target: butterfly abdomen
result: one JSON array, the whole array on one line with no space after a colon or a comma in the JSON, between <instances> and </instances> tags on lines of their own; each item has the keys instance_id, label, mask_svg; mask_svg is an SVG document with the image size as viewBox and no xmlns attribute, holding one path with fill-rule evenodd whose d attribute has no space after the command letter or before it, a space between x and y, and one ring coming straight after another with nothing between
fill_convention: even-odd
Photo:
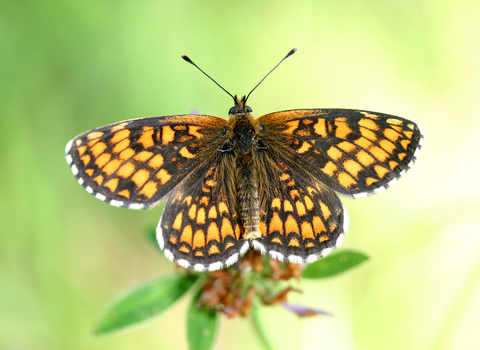
<instances>
[{"instance_id":1,"label":"butterfly abdomen","mask_svg":"<svg viewBox=\"0 0 480 350\"><path fill-rule=\"evenodd\" d=\"M239 114L234 117L233 136L232 140L235 157L238 204L242 223L245 231L243 239L254 239L262 236L259 229L260 219L259 199L258 190L258 175L255 170L253 156L256 149L256 143L255 130L252 124L252 115Z\"/></svg>"}]
</instances>

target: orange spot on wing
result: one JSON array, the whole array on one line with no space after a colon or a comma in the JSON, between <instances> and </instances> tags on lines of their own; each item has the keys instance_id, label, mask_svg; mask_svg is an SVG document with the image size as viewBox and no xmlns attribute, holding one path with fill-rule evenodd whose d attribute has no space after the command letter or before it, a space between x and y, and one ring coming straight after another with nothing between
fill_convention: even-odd
<instances>
[{"instance_id":1,"label":"orange spot on wing","mask_svg":"<svg viewBox=\"0 0 480 350\"><path fill-rule=\"evenodd\" d=\"M216 219L217 217L217 211L215 207L213 207L215 206L211 207L208 213L208 218L212 219Z\"/></svg>"},{"instance_id":2,"label":"orange spot on wing","mask_svg":"<svg viewBox=\"0 0 480 350\"><path fill-rule=\"evenodd\" d=\"M352 176L357 177L358 173L363 169L362 165L352 159L348 159L350 160L346 160L343 164L343 166Z\"/></svg>"},{"instance_id":3,"label":"orange spot on wing","mask_svg":"<svg viewBox=\"0 0 480 350\"><path fill-rule=\"evenodd\" d=\"M409 144L411 143L411 141L406 139L401 140L400 142L404 149L407 149Z\"/></svg>"},{"instance_id":4,"label":"orange spot on wing","mask_svg":"<svg viewBox=\"0 0 480 350\"><path fill-rule=\"evenodd\" d=\"M145 162L150 159L153 155L153 152L143 151L134 156L134 159L141 162Z\"/></svg>"},{"instance_id":5,"label":"orange spot on wing","mask_svg":"<svg viewBox=\"0 0 480 350\"><path fill-rule=\"evenodd\" d=\"M329 161L322 170L324 173L330 176L333 176L334 172L338 169L337 164L336 166L333 162Z\"/></svg>"},{"instance_id":6,"label":"orange spot on wing","mask_svg":"<svg viewBox=\"0 0 480 350\"><path fill-rule=\"evenodd\" d=\"M304 240L309 238L314 239L314 234L312 226L309 222L305 221L301 223L301 229L302 237Z\"/></svg>"},{"instance_id":7,"label":"orange spot on wing","mask_svg":"<svg viewBox=\"0 0 480 350\"><path fill-rule=\"evenodd\" d=\"M314 204L308 196L306 196L304 197L305 203L306 205L308 210L312 210L314 208Z\"/></svg>"},{"instance_id":8,"label":"orange spot on wing","mask_svg":"<svg viewBox=\"0 0 480 350\"><path fill-rule=\"evenodd\" d=\"M318 120L313 127L316 134L322 137L327 137L327 134L326 123L325 119L318 119Z\"/></svg>"},{"instance_id":9,"label":"orange spot on wing","mask_svg":"<svg viewBox=\"0 0 480 350\"><path fill-rule=\"evenodd\" d=\"M365 119L363 118L359 120L358 124L363 127L373 130L378 130L379 128L378 124L374 121L370 119Z\"/></svg>"},{"instance_id":10,"label":"orange spot on wing","mask_svg":"<svg viewBox=\"0 0 480 350\"><path fill-rule=\"evenodd\" d=\"M147 170L141 169L134 173L131 179L136 185L137 187L141 187L146 183L150 176L150 174Z\"/></svg>"},{"instance_id":11,"label":"orange spot on wing","mask_svg":"<svg viewBox=\"0 0 480 350\"><path fill-rule=\"evenodd\" d=\"M384 167L379 165L375 165L374 169L377 174L379 178L383 178L385 175L385 174L389 173L389 171L388 169Z\"/></svg>"},{"instance_id":12,"label":"orange spot on wing","mask_svg":"<svg viewBox=\"0 0 480 350\"><path fill-rule=\"evenodd\" d=\"M387 140L381 140L379 143L381 147L382 148L387 152L391 154L392 154L396 147L391 141Z\"/></svg>"},{"instance_id":13,"label":"orange spot on wing","mask_svg":"<svg viewBox=\"0 0 480 350\"><path fill-rule=\"evenodd\" d=\"M148 198L150 199L156 194L158 189L157 184L157 183L153 181L148 181L143 187L139 193L140 194L144 195Z\"/></svg>"},{"instance_id":14,"label":"orange spot on wing","mask_svg":"<svg viewBox=\"0 0 480 350\"><path fill-rule=\"evenodd\" d=\"M189 248L185 246L181 246L179 249L179 251L180 251L184 253L190 253L190 249Z\"/></svg>"},{"instance_id":15,"label":"orange spot on wing","mask_svg":"<svg viewBox=\"0 0 480 350\"><path fill-rule=\"evenodd\" d=\"M124 139L115 145L115 146L112 150L113 153L118 153L129 147L130 143L130 140L128 139Z\"/></svg>"},{"instance_id":16,"label":"orange spot on wing","mask_svg":"<svg viewBox=\"0 0 480 350\"><path fill-rule=\"evenodd\" d=\"M364 149L368 149L372 146L372 142L366 138L364 137L362 137L354 141L355 145L356 144L360 147Z\"/></svg>"},{"instance_id":17,"label":"orange spot on wing","mask_svg":"<svg viewBox=\"0 0 480 350\"><path fill-rule=\"evenodd\" d=\"M375 146L370 148L370 151L374 157L378 159L379 161L383 162L389 157L388 153L383 150L382 148Z\"/></svg>"},{"instance_id":18,"label":"orange spot on wing","mask_svg":"<svg viewBox=\"0 0 480 350\"><path fill-rule=\"evenodd\" d=\"M392 160L393 161L389 161L389 165L391 170L393 170L400 164L396 162Z\"/></svg>"},{"instance_id":19,"label":"orange spot on wing","mask_svg":"<svg viewBox=\"0 0 480 350\"><path fill-rule=\"evenodd\" d=\"M92 176L94 171L94 169L90 168L91 169L87 169L84 171L88 176Z\"/></svg>"},{"instance_id":20,"label":"orange spot on wing","mask_svg":"<svg viewBox=\"0 0 480 350\"><path fill-rule=\"evenodd\" d=\"M321 210L325 220L326 220L331 216L331 212L329 208L322 202L320 202L320 204Z\"/></svg>"},{"instance_id":21,"label":"orange spot on wing","mask_svg":"<svg viewBox=\"0 0 480 350\"><path fill-rule=\"evenodd\" d=\"M198 224L205 224L205 220L206 216L205 210L204 208L200 208L197 213L197 218L196 220Z\"/></svg>"},{"instance_id":22,"label":"orange spot on wing","mask_svg":"<svg viewBox=\"0 0 480 350\"><path fill-rule=\"evenodd\" d=\"M188 215L190 219L190 220L194 220L196 216L196 204L194 204L189 208Z\"/></svg>"},{"instance_id":23,"label":"orange spot on wing","mask_svg":"<svg viewBox=\"0 0 480 350\"><path fill-rule=\"evenodd\" d=\"M404 130L403 133L408 139L412 139L413 137L413 132L411 131Z\"/></svg>"},{"instance_id":24,"label":"orange spot on wing","mask_svg":"<svg viewBox=\"0 0 480 350\"><path fill-rule=\"evenodd\" d=\"M259 231L261 232L262 236L266 236L267 232L267 227L265 222L263 221L262 220L259 224Z\"/></svg>"},{"instance_id":25,"label":"orange spot on wing","mask_svg":"<svg viewBox=\"0 0 480 350\"><path fill-rule=\"evenodd\" d=\"M360 132L362 135L364 137L368 139L373 141L377 140L377 136L374 132L369 129L363 127L359 127Z\"/></svg>"},{"instance_id":26,"label":"orange spot on wing","mask_svg":"<svg viewBox=\"0 0 480 350\"><path fill-rule=\"evenodd\" d=\"M135 170L135 166L132 163L128 162L121 167L120 168L117 173L120 176L124 178L127 178L133 174Z\"/></svg>"},{"instance_id":27,"label":"orange spot on wing","mask_svg":"<svg viewBox=\"0 0 480 350\"><path fill-rule=\"evenodd\" d=\"M312 146L307 142L306 141L302 143L302 145L296 152L300 154L307 152Z\"/></svg>"},{"instance_id":28,"label":"orange spot on wing","mask_svg":"<svg viewBox=\"0 0 480 350\"><path fill-rule=\"evenodd\" d=\"M379 179L371 178L373 177L369 177L366 179L366 183L368 187L369 186L374 183L379 181L377 180Z\"/></svg>"},{"instance_id":29,"label":"orange spot on wing","mask_svg":"<svg viewBox=\"0 0 480 350\"><path fill-rule=\"evenodd\" d=\"M223 218L221 226L221 230L223 237L230 236L234 237L234 233L233 228L229 220L225 218Z\"/></svg>"},{"instance_id":30,"label":"orange spot on wing","mask_svg":"<svg viewBox=\"0 0 480 350\"><path fill-rule=\"evenodd\" d=\"M156 177L160 180L162 185L169 181L171 179L172 175L169 174L167 170L163 169L162 169L157 173Z\"/></svg>"},{"instance_id":31,"label":"orange spot on wing","mask_svg":"<svg viewBox=\"0 0 480 350\"><path fill-rule=\"evenodd\" d=\"M343 141L337 145L337 147L348 153L353 151L356 147L355 145L349 142L345 141Z\"/></svg>"},{"instance_id":32,"label":"orange spot on wing","mask_svg":"<svg viewBox=\"0 0 480 350\"><path fill-rule=\"evenodd\" d=\"M85 155L79 158L81 159L81 160L84 164L84 166L88 166L87 165L90 161L91 160L91 156L88 154Z\"/></svg>"},{"instance_id":33,"label":"orange spot on wing","mask_svg":"<svg viewBox=\"0 0 480 350\"><path fill-rule=\"evenodd\" d=\"M397 125L401 125L403 122L401 120L395 119L389 118L391 119L387 119L386 122L389 124Z\"/></svg>"},{"instance_id":34,"label":"orange spot on wing","mask_svg":"<svg viewBox=\"0 0 480 350\"><path fill-rule=\"evenodd\" d=\"M87 148L87 146L82 146L78 148L78 150L79 156L83 155L85 152Z\"/></svg>"},{"instance_id":35,"label":"orange spot on wing","mask_svg":"<svg viewBox=\"0 0 480 350\"><path fill-rule=\"evenodd\" d=\"M319 216L314 216L312 220L312 222L314 230L315 233L318 234L322 232L326 232L327 231L324 223Z\"/></svg>"},{"instance_id":36,"label":"orange spot on wing","mask_svg":"<svg viewBox=\"0 0 480 350\"><path fill-rule=\"evenodd\" d=\"M292 134L298 129L299 123L301 121L297 120L293 120L295 121L290 121L284 124L288 127L285 131L284 129L284 133L288 134Z\"/></svg>"},{"instance_id":37,"label":"orange spot on wing","mask_svg":"<svg viewBox=\"0 0 480 350\"><path fill-rule=\"evenodd\" d=\"M365 166L368 166L374 163L374 159L371 155L366 152L362 150L363 151L358 152L357 154L357 158L360 162L362 164Z\"/></svg>"},{"instance_id":38,"label":"orange spot on wing","mask_svg":"<svg viewBox=\"0 0 480 350\"><path fill-rule=\"evenodd\" d=\"M119 167L122 163L120 160L116 159L111 161L102 169L105 174L110 175L114 173Z\"/></svg>"},{"instance_id":39,"label":"orange spot on wing","mask_svg":"<svg viewBox=\"0 0 480 350\"><path fill-rule=\"evenodd\" d=\"M393 142L396 142L399 137L401 136L400 133L397 132L391 128L388 128L384 130L384 136L388 139Z\"/></svg>"},{"instance_id":40,"label":"orange spot on wing","mask_svg":"<svg viewBox=\"0 0 480 350\"><path fill-rule=\"evenodd\" d=\"M299 228L297 222L293 217L292 215L289 215L285 223L285 231L287 234L292 232L295 233L300 233Z\"/></svg>"},{"instance_id":41,"label":"orange spot on wing","mask_svg":"<svg viewBox=\"0 0 480 350\"><path fill-rule=\"evenodd\" d=\"M220 254L220 252L217 246L216 245L212 245L209 249L208 254L211 255L216 254Z\"/></svg>"},{"instance_id":42,"label":"orange spot on wing","mask_svg":"<svg viewBox=\"0 0 480 350\"><path fill-rule=\"evenodd\" d=\"M296 238L292 238L289 243L288 246L293 246L298 247L300 246L299 242Z\"/></svg>"},{"instance_id":43,"label":"orange spot on wing","mask_svg":"<svg viewBox=\"0 0 480 350\"><path fill-rule=\"evenodd\" d=\"M158 154L153 157L153 159L152 157L148 163L149 166L155 169L156 169L160 168L163 164L164 163L164 159L162 155L161 154Z\"/></svg>"},{"instance_id":44,"label":"orange spot on wing","mask_svg":"<svg viewBox=\"0 0 480 350\"><path fill-rule=\"evenodd\" d=\"M320 242L328 241L329 239L330 238L326 235L323 235L319 237L318 240Z\"/></svg>"},{"instance_id":45,"label":"orange spot on wing","mask_svg":"<svg viewBox=\"0 0 480 350\"><path fill-rule=\"evenodd\" d=\"M356 181L348 174L344 172L340 172L342 173L338 174L338 180L342 187L347 188L356 183Z\"/></svg>"},{"instance_id":46,"label":"orange spot on wing","mask_svg":"<svg viewBox=\"0 0 480 350\"><path fill-rule=\"evenodd\" d=\"M277 212L273 213L272 218L269 223L269 233L275 232L276 231L283 235L284 232L283 227L283 223L278 214Z\"/></svg>"},{"instance_id":47,"label":"orange spot on wing","mask_svg":"<svg viewBox=\"0 0 480 350\"><path fill-rule=\"evenodd\" d=\"M199 133L198 130L202 128L199 126L189 126L189 130L188 133L193 136L199 139L203 137L203 134Z\"/></svg>"},{"instance_id":48,"label":"orange spot on wing","mask_svg":"<svg viewBox=\"0 0 480 350\"><path fill-rule=\"evenodd\" d=\"M137 142L138 143L142 144L143 147L146 148L152 147L155 144L153 139L154 129L154 128L150 126L146 126L142 128L143 131L140 137Z\"/></svg>"},{"instance_id":49,"label":"orange spot on wing","mask_svg":"<svg viewBox=\"0 0 480 350\"><path fill-rule=\"evenodd\" d=\"M100 184L101 186L104 180L104 177L101 175L96 176L93 180L95 182L100 186Z\"/></svg>"},{"instance_id":50,"label":"orange spot on wing","mask_svg":"<svg viewBox=\"0 0 480 350\"><path fill-rule=\"evenodd\" d=\"M127 160L131 158L135 153L135 152L132 148L128 148L119 153L119 159L123 160Z\"/></svg>"},{"instance_id":51,"label":"orange spot on wing","mask_svg":"<svg viewBox=\"0 0 480 350\"><path fill-rule=\"evenodd\" d=\"M124 127L130 123L128 122L124 122L119 124L115 126L113 126L110 130L110 132L114 132L118 130L122 130L120 129L126 128Z\"/></svg>"},{"instance_id":52,"label":"orange spot on wing","mask_svg":"<svg viewBox=\"0 0 480 350\"><path fill-rule=\"evenodd\" d=\"M174 222L172 226L172 228L178 231L181 229L183 218L183 212L179 212L175 218ZM182 236L182 242L183 240L185 235L183 233ZM190 240L186 241L189 243L190 243L191 239L192 238L190 236Z\"/></svg>"},{"instance_id":53,"label":"orange spot on wing","mask_svg":"<svg viewBox=\"0 0 480 350\"><path fill-rule=\"evenodd\" d=\"M117 195L122 196L128 199L130 198L130 191L126 189L123 190L117 193Z\"/></svg>"},{"instance_id":54,"label":"orange spot on wing","mask_svg":"<svg viewBox=\"0 0 480 350\"><path fill-rule=\"evenodd\" d=\"M335 132L335 136L338 138L345 139L352 131L350 127L346 124L346 118L337 118L335 121L336 128Z\"/></svg>"},{"instance_id":55,"label":"orange spot on wing","mask_svg":"<svg viewBox=\"0 0 480 350\"><path fill-rule=\"evenodd\" d=\"M343 154L339 149L334 146L332 146L328 149L327 154L334 160L335 160L339 159L342 155Z\"/></svg>"},{"instance_id":56,"label":"orange spot on wing","mask_svg":"<svg viewBox=\"0 0 480 350\"><path fill-rule=\"evenodd\" d=\"M181 148L179 152L182 157L190 159L195 157L195 155L193 154L188 150L186 146L182 148Z\"/></svg>"},{"instance_id":57,"label":"orange spot on wing","mask_svg":"<svg viewBox=\"0 0 480 350\"><path fill-rule=\"evenodd\" d=\"M218 206L219 210L220 213L224 213L224 212L228 213L228 209L227 205L223 202L220 202Z\"/></svg>"},{"instance_id":58,"label":"orange spot on wing","mask_svg":"<svg viewBox=\"0 0 480 350\"><path fill-rule=\"evenodd\" d=\"M175 137L175 131L171 129L171 127L167 125L168 126L163 126L162 131L162 144L165 145L166 145L174 141Z\"/></svg>"},{"instance_id":59,"label":"orange spot on wing","mask_svg":"<svg viewBox=\"0 0 480 350\"><path fill-rule=\"evenodd\" d=\"M125 129L115 133L110 140L110 144L111 143L115 144L129 137L130 135L130 130Z\"/></svg>"},{"instance_id":60,"label":"orange spot on wing","mask_svg":"<svg viewBox=\"0 0 480 350\"><path fill-rule=\"evenodd\" d=\"M93 157L98 157L100 154L104 152L107 147L107 145L103 142L98 142L90 148L90 152L95 156Z\"/></svg>"},{"instance_id":61,"label":"orange spot on wing","mask_svg":"<svg viewBox=\"0 0 480 350\"><path fill-rule=\"evenodd\" d=\"M284 200L284 211L287 212L293 212L293 207L290 201L286 200Z\"/></svg>"},{"instance_id":62,"label":"orange spot on wing","mask_svg":"<svg viewBox=\"0 0 480 350\"><path fill-rule=\"evenodd\" d=\"M118 178L113 178L115 179L111 179L103 185L106 187L113 193L117 189L118 185Z\"/></svg>"},{"instance_id":63,"label":"orange spot on wing","mask_svg":"<svg viewBox=\"0 0 480 350\"><path fill-rule=\"evenodd\" d=\"M111 157L111 154L107 153L103 153L105 154L100 155L95 161L96 166L100 168L101 168L110 161Z\"/></svg>"},{"instance_id":64,"label":"orange spot on wing","mask_svg":"<svg viewBox=\"0 0 480 350\"><path fill-rule=\"evenodd\" d=\"M295 203L298 215L300 216L304 216L306 214L306 210L304 204L300 201L296 201Z\"/></svg>"},{"instance_id":65,"label":"orange spot on wing","mask_svg":"<svg viewBox=\"0 0 480 350\"><path fill-rule=\"evenodd\" d=\"M95 139L100 137L105 133L101 132L98 132L99 131L95 132L92 132L85 137L90 140Z\"/></svg>"},{"instance_id":66,"label":"orange spot on wing","mask_svg":"<svg viewBox=\"0 0 480 350\"><path fill-rule=\"evenodd\" d=\"M208 228L207 233L207 242L218 241L216 242L221 242L220 232L216 223L215 222L211 222Z\"/></svg>"}]
</instances>

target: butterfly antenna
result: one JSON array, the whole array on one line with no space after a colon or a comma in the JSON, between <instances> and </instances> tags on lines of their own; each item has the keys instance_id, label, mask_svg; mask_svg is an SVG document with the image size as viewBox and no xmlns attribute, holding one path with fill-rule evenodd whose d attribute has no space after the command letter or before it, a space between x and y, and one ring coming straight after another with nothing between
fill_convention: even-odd
<instances>
[{"instance_id":1,"label":"butterfly antenna","mask_svg":"<svg viewBox=\"0 0 480 350\"><path fill-rule=\"evenodd\" d=\"M224 91L230 96L235 100L234 96L231 94L217 82L211 77L206 73L192 61L189 57L185 55L181 55L182 58L187 62L193 65L211 80Z\"/></svg>"},{"instance_id":2,"label":"butterfly antenna","mask_svg":"<svg viewBox=\"0 0 480 350\"><path fill-rule=\"evenodd\" d=\"M247 101L249 97L252 92L268 77L283 61L292 55L297 51L297 48L293 48L271 71L267 73L263 79L253 88L247 96L245 100L246 103L246 99Z\"/></svg>"}]
</instances>

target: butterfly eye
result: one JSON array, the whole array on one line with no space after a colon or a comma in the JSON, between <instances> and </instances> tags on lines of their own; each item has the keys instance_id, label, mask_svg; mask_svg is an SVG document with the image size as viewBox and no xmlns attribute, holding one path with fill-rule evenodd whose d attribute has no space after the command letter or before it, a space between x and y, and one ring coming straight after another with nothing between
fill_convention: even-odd
<instances>
[{"instance_id":1,"label":"butterfly eye","mask_svg":"<svg viewBox=\"0 0 480 350\"><path fill-rule=\"evenodd\" d=\"M229 115L237 114L237 110L236 107L232 107L229 111Z\"/></svg>"},{"instance_id":2,"label":"butterfly eye","mask_svg":"<svg viewBox=\"0 0 480 350\"><path fill-rule=\"evenodd\" d=\"M246 112L248 113L252 113L253 112L251 108L248 106L246 108Z\"/></svg>"}]
</instances>

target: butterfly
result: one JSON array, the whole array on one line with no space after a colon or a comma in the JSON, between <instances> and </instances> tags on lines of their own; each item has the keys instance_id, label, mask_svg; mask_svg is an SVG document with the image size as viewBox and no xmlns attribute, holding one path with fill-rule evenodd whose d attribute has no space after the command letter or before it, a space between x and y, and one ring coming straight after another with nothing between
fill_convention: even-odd
<instances>
[{"instance_id":1,"label":"butterfly","mask_svg":"<svg viewBox=\"0 0 480 350\"><path fill-rule=\"evenodd\" d=\"M337 194L358 199L383 191L394 184L413 164L423 143L422 130L414 122L392 115L353 109L299 109L276 112L255 118L252 110L246 103L249 95L241 97L233 96L224 89L235 100L228 119L207 115L188 114L152 117L124 121L84 132L66 145L66 158L78 183L97 198L114 206L135 209L149 209L167 200L156 231L158 244L168 259L181 266L199 271L214 271L231 266L251 248L278 260L296 263L310 263L327 255L342 243L349 224L348 215ZM187 56L181 56L199 69ZM284 59L295 53L293 49Z\"/></svg>"}]
</instances>

